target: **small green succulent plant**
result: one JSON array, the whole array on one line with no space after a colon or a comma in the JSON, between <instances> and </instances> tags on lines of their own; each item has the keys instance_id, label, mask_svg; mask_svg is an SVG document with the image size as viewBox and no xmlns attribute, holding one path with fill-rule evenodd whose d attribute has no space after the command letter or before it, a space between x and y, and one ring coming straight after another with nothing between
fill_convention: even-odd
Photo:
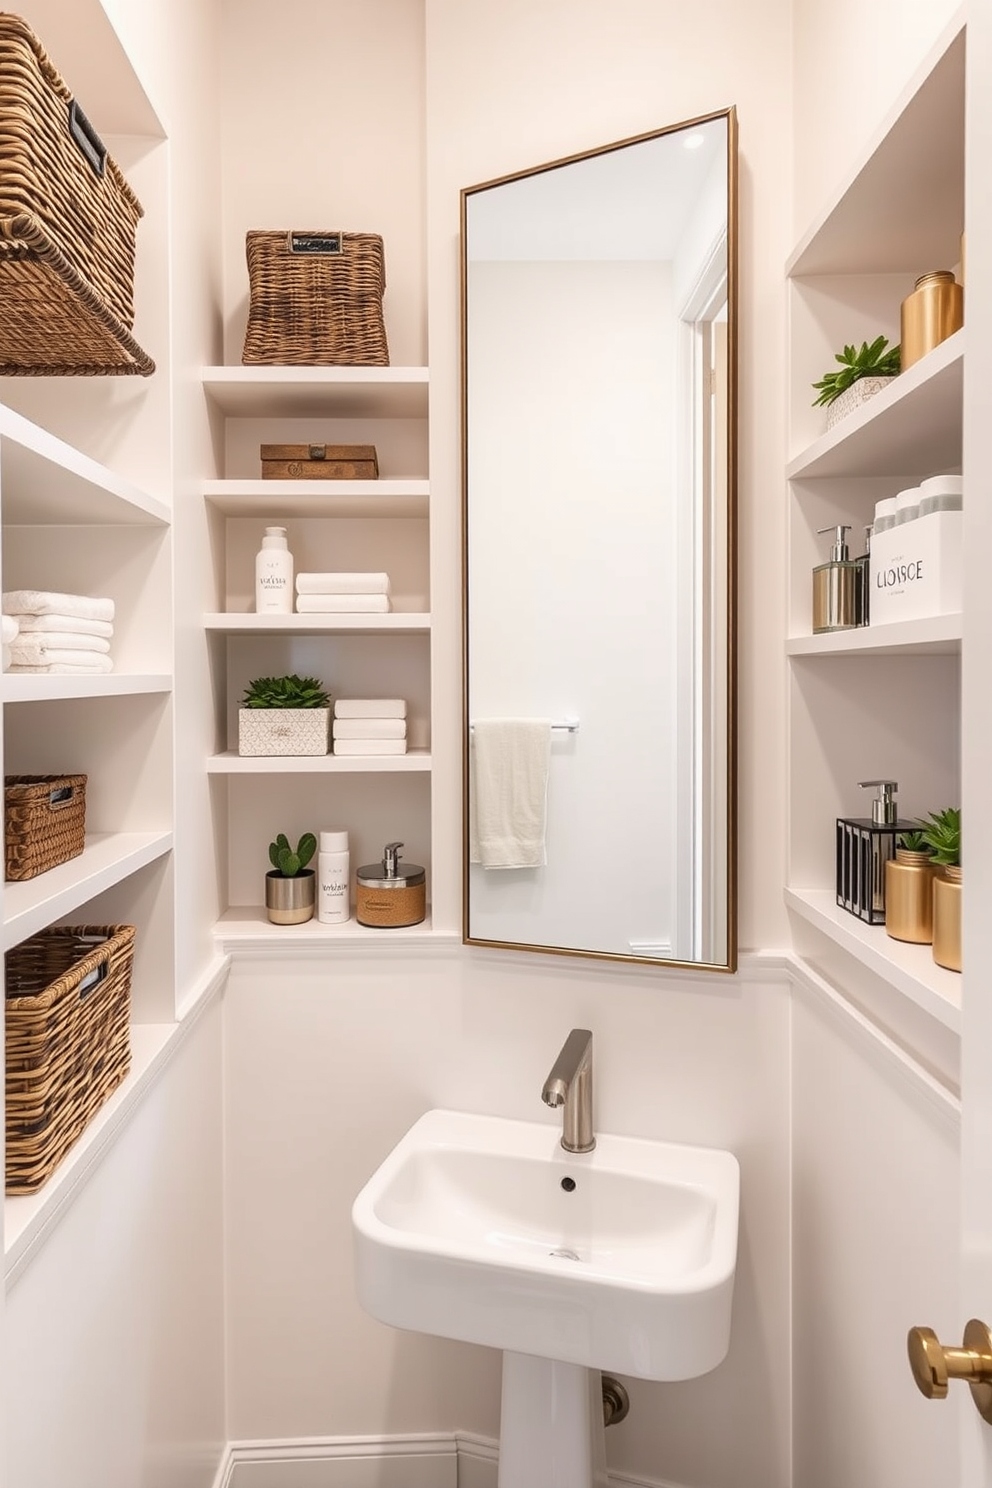
<instances>
[{"instance_id":1,"label":"small green succulent plant","mask_svg":"<svg viewBox=\"0 0 992 1488\"><path fill-rule=\"evenodd\" d=\"M936 865L958 867L961 861L961 808L946 808L921 820L921 834L932 855L932 860Z\"/></svg>"},{"instance_id":2,"label":"small green succulent plant","mask_svg":"<svg viewBox=\"0 0 992 1488\"><path fill-rule=\"evenodd\" d=\"M924 831L920 828L900 833L896 840L897 848L901 848L911 852L930 853L931 849L927 841Z\"/></svg>"},{"instance_id":3,"label":"small green succulent plant","mask_svg":"<svg viewBox=\"0 0 992 1488\"><path fill-rule=\"evenodd\" d=\"M313 833L307 832L302 835L294 852L286 835L281 832L269 846L269 858L275 871L288 878L296 877L305 869L313 857L317 846L317 840Z\"/></svg>"},{"instance_id":4,"label":"small green succulent plant","mask_svg":"<svg viewBox=\"0 0 992 1488\"><path fill-rule=\"evenodd\" d=\"M249 683L241 700L240 707L254 709L320 709L329 707L330 695L319 680L313 677L301 677L295 673L279 677L259 677Z\"/></svg>"},{"instance_id":5,"label":"small green succulent plant","mask_svg":"<svg viewBox=\"0 0 992 1488\"><path fill-rule=\"evenodd\" d=\"M857 381L865 377L892 377L898 375L901 367L899 345L890 347L887 338L881 334L870 345L865 341L858 350L852 345L845 345L843 352L835 354L835 360L842 365L840 370L827 372L820 380L811 385L818 394L812 406L828 405Z\"/></svg>"}]
</instances>

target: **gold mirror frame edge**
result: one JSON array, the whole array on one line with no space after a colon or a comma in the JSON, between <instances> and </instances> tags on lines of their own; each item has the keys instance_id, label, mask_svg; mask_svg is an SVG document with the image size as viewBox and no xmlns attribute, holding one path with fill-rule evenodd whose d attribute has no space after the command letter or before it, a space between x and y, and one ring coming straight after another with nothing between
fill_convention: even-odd
<instances>
[{"instance_id":1,"label":"gold mirror frame edge","mask_svg":"<svg viewBox=\"0 0 992 1488\"><path fill-rule=\"evenodd\" d=\"M738 970L738 438L739 201L738 122L736 105L730 106L462 188L460 193L459 242L460 405L462 680L462 944L470 946L654 967L659 969L734 976ZM727 562L727 958L725 962L688 961L473 937L469 932L468 810L469 806L468 617L467 299L466 236L468 198L479 192L719 119L727 120L728 240L728 418L729 426L727 486L728 557Z\"/></svg>"}]
</instances>

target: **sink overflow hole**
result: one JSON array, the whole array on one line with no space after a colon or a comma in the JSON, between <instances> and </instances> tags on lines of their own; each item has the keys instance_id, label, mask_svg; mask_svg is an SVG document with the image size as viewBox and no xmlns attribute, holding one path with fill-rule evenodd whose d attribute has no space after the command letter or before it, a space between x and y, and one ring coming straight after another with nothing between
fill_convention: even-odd
<instances>
[{"instance_id":1,"label":"sink overflow hole","mask_svg":"<svg viewBox=\"0 0 992 1488\"><path fill-rule=\"evenodd\" d=\"M561 1188L567 1192L572 1192L576 1187L576 1183L573 1178L566 1176L561 1179Z\"/></svg>"},{"instance_id":2,"label":"sink overflow hole","mask_svg":"<svg viewBox=\"0 0 992 1488\"><path fill-rule=\"evenodd\" d=\"M549 1254L554 1257L577 1261L581 1259L579 1255L573 1250L563 1247L551 1251Z\"/></svg>"}]
</instances>

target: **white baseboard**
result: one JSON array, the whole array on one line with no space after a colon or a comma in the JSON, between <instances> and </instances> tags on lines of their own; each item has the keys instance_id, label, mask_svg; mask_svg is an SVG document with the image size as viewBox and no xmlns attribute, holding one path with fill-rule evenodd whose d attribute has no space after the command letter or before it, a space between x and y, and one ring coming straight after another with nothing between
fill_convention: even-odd
<instances>
[{"instance_id":1,"label":"white baseboard","mask_svg":"<svg viewBox=\"0 0 992 1488\"><path fill-rule=\"evenodd\" d=\"M469 1433L454 1432L406 1437L318 1438L287 1441L229 1442L211 1488L497 1488L498 1443ZM681 1488L675 1483L610 1474L610 1488Z\"/></svg>"}]
</instances>

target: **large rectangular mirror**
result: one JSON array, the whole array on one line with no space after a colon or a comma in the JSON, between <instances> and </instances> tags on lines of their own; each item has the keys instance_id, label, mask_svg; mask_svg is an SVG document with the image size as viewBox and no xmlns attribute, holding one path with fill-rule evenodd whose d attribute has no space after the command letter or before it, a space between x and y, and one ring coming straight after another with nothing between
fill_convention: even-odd
<instances>
[{"instance_id":1,"label":"large rectangular mirror","mask_svg":"<svg viewBox=\"0 0 992 1488\"><path fill-rule=\"evenodd\" d=\"M461 194L462 254L464 553L464 940L469 943L732 971L736 964L735 791L735 604L737 224L737 116L729 109L465 189Z\"/></svg>"}]
</instances>

